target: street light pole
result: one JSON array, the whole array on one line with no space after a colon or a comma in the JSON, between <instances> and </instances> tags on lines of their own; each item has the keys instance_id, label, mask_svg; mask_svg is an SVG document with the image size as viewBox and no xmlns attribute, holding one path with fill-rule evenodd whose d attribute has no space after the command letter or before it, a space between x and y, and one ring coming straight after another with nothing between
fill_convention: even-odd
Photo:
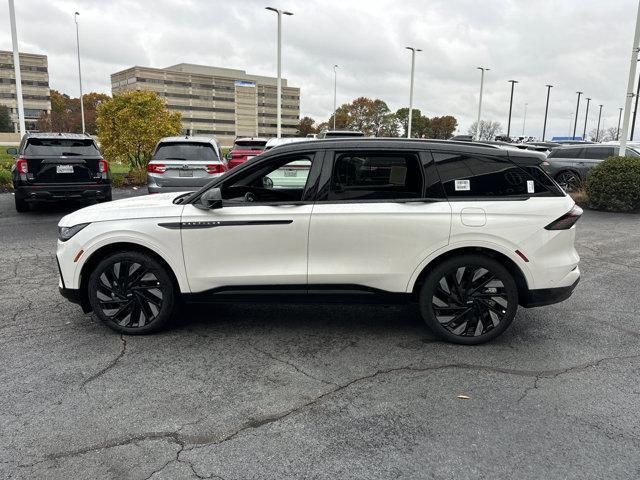
<instances>
[{"instance_id":1,"label":"street light pole","mask_svg":"<svg viewBox=\"0 0 640 480\"><path fill-rule=\"evenodd\" d=\"M85 122L83 100L82 78L81 73L80 51L79 38L79 29L78 20L79 12L75 12L74 17L76 28L77 50L78 67L79 83L80 97L81 119L82 133L85 133Z\"/></svg>"},{"instance_id":2,"label":"street light pole","mask_svg":"<svg viewBox=\"0 0 640 480\"><path fill-rule=\"evenodd\" d=\"M587 100L586 108L585 119L583 131L583 140L587 139L586 138L586 132L589 109L589 106L591 98L587 98L586 100Z\"/></svg>"},{"instance_id":3,"label":"street light pole","mask_svg":"<svg viewBox=\"0 0 640 480\"><path fill-rule=\"evenodd\" d=\"M545 141L546 129L548 113L550 90L553 86L549 84L547 86L546 84L547 90L547 94L545 112L543 128L542 140L543 142Z\"/></svg>"},{"instance_id":4,"label":"street light pole","mask_svg":"<svg viewBox=\"0 0 640 480\"><path fill-rule=\"evenodd\" d=\"M633 142L634 136L635 126L637 114L638 104L638 99L640 95L640 77L639 75L638 81L635 99L635 104L632 122L631 125L631 129L630 140L632 140Z\"/></svg>"},{"instance_id":5,"label":"street light pole","mask_svg":"<svg viewBox=\"0 0 640 480\"><path fill-rule=\"evenodd\" d=\"M333 108L334 112L333 113L333 130L337 129L336 128L336 113L337 105L336 101L337 97L337 70L338 66L337 64L333 66L334 72L334 91Z\"/></svg>"},{"instance_id":6,"label":"street light pole","mask_svg":"<svg viewBox=\"0 0 640 480\"><path fill-rule=\"evenodd\" d=\"M596 142L599 142L600 140L600 134L599 136L601 119L602 110L603 104L599 105L599 113L597 126L596 137Z\"/></svg>"},{"instance_id":7,"label":"street light pole","mask_svg":"<svg viewBox=\"0 0 640 480\"><path fill-rule=\"evenodd\" d=\"M515 80L510 80L507 82L511 83L511 89L510 100L509 109L508 124L507 137L509 141L510 139L511 118L512 116L512 108L514 92L514 85L519 82Z\"/></svg>"},{"instance_id":8,"label":"street light pole","mask_svg":"<svg viewBox=\"0 0 640 480\"><path fill-rule=\"evenodd\" d=\"M619 116L617 130L616 136L616 140L619 140L620 138L620 127L623 110L623 109L621 106L619 109ZM622 136L625 137L626 137L626 135ZM625 142L626 144L626 141Z\"/></svg>"},{"instance_id":9,"label":"street light pole","mask_svg":"<svg viewBox=\"0 0 640 480\"><path fill-rule=\"evenodd\" d=\"M409 107L408 116L408 121L407 138L411 138L412 126L412 119L413 97L414 81L415 59L415 52L421 52L422 50L418 48L408 46L406 49L411 50L412 54L411 61L411 68L410 91Z\"/></svg>"},{"instance_id":10,"label":"street light pole","mask_svg":"<svg viewBox=\"0 0 640 480\"><path fill-rule=\"evenodd\" d=\"M522 135L524 138L525 133L525 129L527 112L528 103L525 103L524 108L523 126L522 129Z\"/></svg>"},{"instance_id":11,"label":"street light pole","mask_svg":"<svg viewBox=\"0 0 640 480\"><path fill-rule=\"evenodd\" d=\"M575 140L576 133L577 127L578 114L579 112L580 98L583 93L584 92L579 91L575 93L577 93L578 94L576 111L575 115L575 119L572 139Z\"/></svg>"},{"instance_id":12,"label":"street light pole","mask_svg":"<svg viewBox=\"0 0 640 480\"><path fill-rule=\"evenodd\" d=\"M9 0L9 11L11 31L13 50L13 57L16 92L17 108L18 112L20 137L22 138L26 133L23 101L20 65L17 37L15 14L14 0Z\"/></svg>"},{"instance_id":13,"label":"street light pole","mask_svg":"<svg viewBox=\"0 0 640 480\"><path fill-rule=\"evenodd\" d=\"M281 103L282 97L281 61L281 20L283 14L290 16L294 14L290 12L281 10L271 7L264 7L268 10L275 12L277 15L277 95L276 107L277 123L277 138L281 138L281 133L282 129L281 122L281 113L282 107Z\"/></svg>"},{"instance_id":14,"label":"street light pole","mask_svg":"<svg viewBox=\"0 0 640 480\"><path fill-rule=\"evenodd\" d=\"M476 131L476 140L479 140L480 132L481 112L482 108L483 88L485 70L489 72L490 68L481 67L477 67L477 69L481 70L481 78L480 87L479 100L478 113Z\"/></svg>"},{"instance_id":15,"label":"street light pole","mask_svg":"<svg viewBox=\"0 0 640 480\"><path fill-rule=\"evenodd\" d=\"M630 116L630 110L633 93L633 85L635 78L638 59L638 55L640 39L640 2L639 4L636 19L636 23L631 55L626 98L625 101L625 112L622 130L622 137L620 141L619 156L625 156L626 152L626 147L628 135L628 131Z\"/></svg>"}]
</instances>

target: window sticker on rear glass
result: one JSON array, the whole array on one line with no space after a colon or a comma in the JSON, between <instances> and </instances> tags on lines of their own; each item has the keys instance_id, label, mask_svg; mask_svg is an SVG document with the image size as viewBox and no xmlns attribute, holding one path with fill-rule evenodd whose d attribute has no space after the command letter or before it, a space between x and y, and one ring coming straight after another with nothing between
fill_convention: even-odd
<instances>
[{"instance_id":1,"label":"window sticker on rear glass","mask_svg":"<svg viewBox=\"0 0 640 480\"><path fill-rule=\"evenodd\" d=\"M533 180L527 180L527 192L530 193L535 193L535 189L534 182Z\"/></svg>"},{"instance_id":2,"label":"window sticker on rear glass","mask_svg":"<svg viewBox=\"0 0 640 480\"><path fill-rule=\"evenodd\" d=\"M470 191L470 180L455 180L455 190L458 191Z\"/></svg>"}]
</instances>

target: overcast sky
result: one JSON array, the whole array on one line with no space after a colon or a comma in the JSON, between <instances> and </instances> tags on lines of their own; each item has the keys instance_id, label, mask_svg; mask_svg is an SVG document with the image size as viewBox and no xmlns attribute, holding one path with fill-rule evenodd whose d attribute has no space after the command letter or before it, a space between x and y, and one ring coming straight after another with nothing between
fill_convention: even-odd
<instances>
[{"instance_id":1,"label":"overcast sky","mask_svg":"<svg viewBox=\"0 0 640 480\"><path fill-rule=\"evenodd\" d=\"M333 65L338 63L338 104L363 96L385 100L392 110L409 105L410 52L403 47L411 45L424 49L416 58L414 106L429 116L452 114L458 119L460 132L464 134L477 115L480 72L475 68L480 65L492 68L486 75L482 118L501 122L506 133L511 78L516 80L511 134L522 134L524 107L528 102L525 134L541 137L547 83L553 84L549 112L548 135L568 135L573 126L570 116L575 110L577 89L592 98L587 131L596 127L598 104L603 104L604 127L617 126L618 108L623 106L638 0L393 0L173 0L16 0L16 11L20 51L48 54L50 87L77 97L78 93L73 12L79 11L84 90L111 93L110 74L134 65L160 67L185 62L241 69L253 74L276 76L276 15L263 9L268 5L293 11L294 16L283 18L283 75L291 85L301 87L301 113L322 122L331 114L333 98ZM7 0L0 0L0 20L6 23L0 30L0 49L11 50ZM585 110L581 102L578 132L582 132Z\"/></svg>"}]
</instances>

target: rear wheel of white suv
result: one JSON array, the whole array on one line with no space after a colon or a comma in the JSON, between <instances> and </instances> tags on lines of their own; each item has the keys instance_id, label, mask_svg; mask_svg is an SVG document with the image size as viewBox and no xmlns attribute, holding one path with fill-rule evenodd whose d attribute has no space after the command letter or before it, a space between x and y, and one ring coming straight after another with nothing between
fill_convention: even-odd
<instances>
[{"instance_id":1,"label":"rear wheel of white suv","mask_svg":"<svg viewBox=\"0 0 640 480\"><path fill-rule=\"evenodd\" d=\"M493 339L500 335L512 322L516 314L518 303L518 295L516 283L509 271L499 262L492 258L479 255L463 255L446 260L438 265L427 275L420 291L419 301L421 314L430 330L442 339L455 343L470 345L480 344Z\"/></svg>"},{"instance_id":2,"label":"rear wheel of white suv","mask_svg":"<svg viewBox=\"0 0 640 480\"><path fill-rule=\"evenodd\" d=\"M101 321L111 328L122 333L133 334L143 334L155 332L165 327L171 319L174 309L176 293L172 279L162 264L152 257L140 252L120 252L111 255L102 260L91 273L88 283L88 297L94 313Z\"/></svg>"}]
</instances>

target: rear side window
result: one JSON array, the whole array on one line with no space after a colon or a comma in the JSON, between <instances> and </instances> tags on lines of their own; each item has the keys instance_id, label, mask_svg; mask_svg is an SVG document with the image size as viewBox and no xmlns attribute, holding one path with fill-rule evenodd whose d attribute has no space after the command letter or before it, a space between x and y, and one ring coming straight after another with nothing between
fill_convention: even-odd
<instances>
[{"instance_id":1,"label":"rear side window","mask_svg":"<svg viewBox=\"0 0 640 480\"><path fill-rule=\"evenodd\" d=\"M386 200L420 198L422 194L422 178L420 162L417 154L400 152L378 153L352 152L354 153L337 153L335 160L332 176L329 200Z\"/></svg>"},{"instance_id":2,"label":"rear side window","mask_svg":"<svg viewBox=\"0 0 640 480\"><path fill-rule=\"evenodd\" d=\"M23 155L34 156L100 156L101 154L91 139L48 139L32 138L27 141Z\"/></svg>"},{"instance_id":3,"label":"rear side window","mask_svg":"<svg viewBox=\"0 0 640 480\"><path fill-rule=\"evenodd\" d=\"M190 160L195 161L199 160L206 161L218 160L218 157L212 145L204 143L182 142L166 142L159 145L153 157L154 160Z\"/></svg>"},{"instance_id":4,"label":"rear side window","mask_svg":"<svg viewBox=\"0 0 640 480\"><path fill-rule=\"evenodd\" d=\"M602 160L610 157L614 155L614 147L594 147L592 148L586 148L584 153L583 158L590 159L595 159Z\"/></svg>"},{"instance_id":5,"label":"rear side window","mask_svg":"<svg viewBox=\"0 0 640 480\"><path fill-rule=\"evenodd\" d=\"M266 145L266 141L246 140L239 140L234 143L233 149L244 150L263 150Z\"/></svg>"},{"instance_id":6,"label":"rear side window","mask_svg":"<svg viewBox=\"0 0 640 480\"><path fill-rule=\"evenodd\" d=\"M433 154L440 177L446 194L449 198L508 197L518 197L549 193L549 189L540 178L536 179L527 169L519 167L506 158L472 154L458 153L434 153ZM540 171L539 176L545 177L544 173Z\"/></svg>"},{"instance_id":7,"label":"rear side window","mask_svg":"<svg viewBox=\"0 0 640 480\"><path fill-rule=\"evenodd\" d=\"M580 147L576 147L574 148L560 148L552 150L547 158L585 158L582 154L584 148Z\"/></svg>"}]
</instances>

